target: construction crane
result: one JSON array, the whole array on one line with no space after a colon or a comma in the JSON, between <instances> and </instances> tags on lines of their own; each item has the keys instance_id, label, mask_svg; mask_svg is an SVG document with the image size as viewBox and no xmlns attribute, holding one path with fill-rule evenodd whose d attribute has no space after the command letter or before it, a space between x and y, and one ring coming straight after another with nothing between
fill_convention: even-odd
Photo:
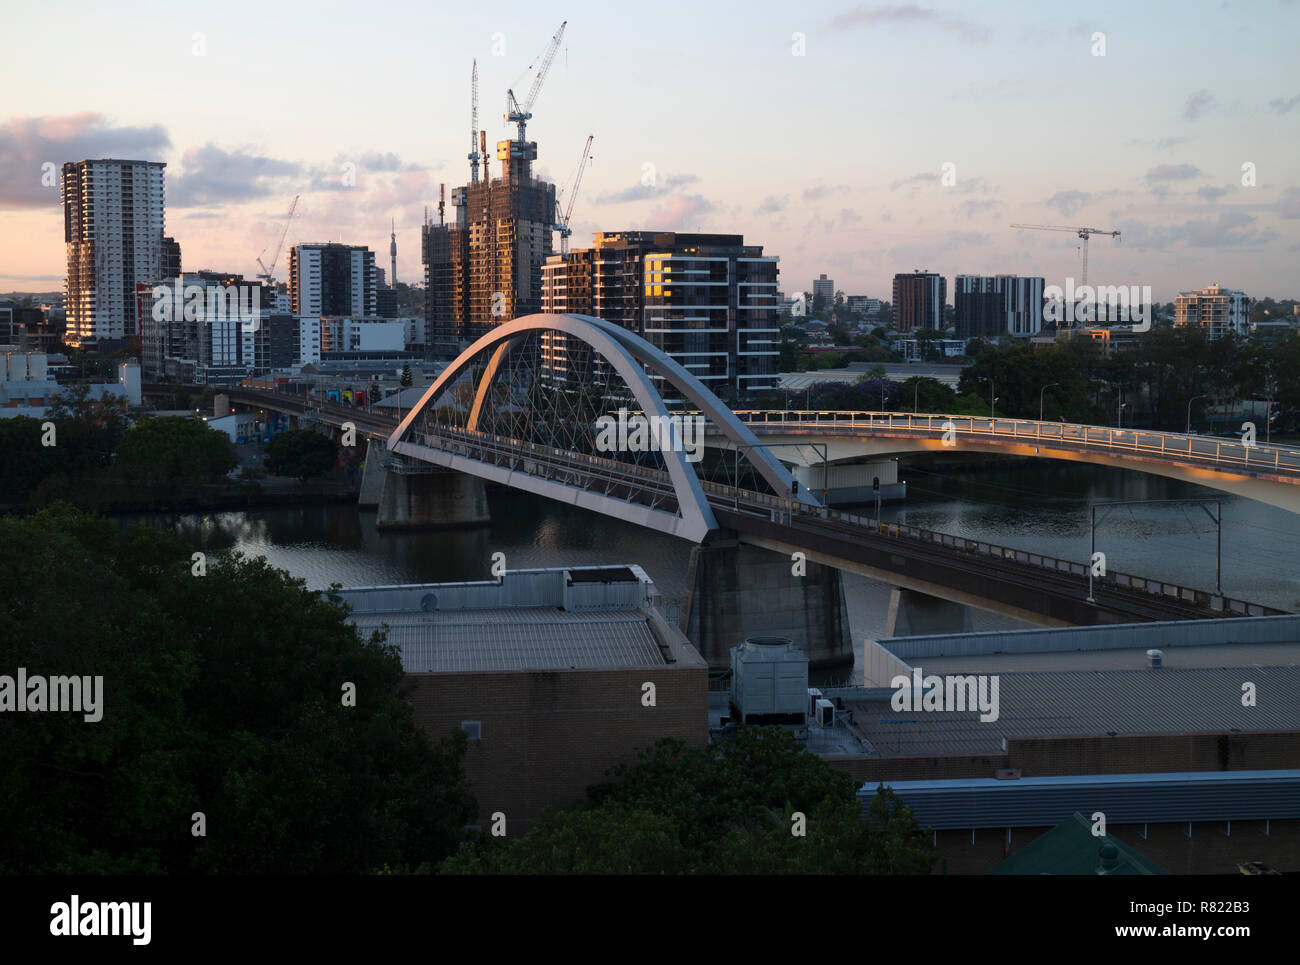
<instances>
[{"instance_id":1,"label":"construction crane","mask_svg":"<svg viewBox=\"0 0 1300 965\"><path fill-rule=\"evenodd\" d=\"M1121 232L1117 230L1110 231L1087 227L1020 224L1012 224L1011 227L1021 229L1045 230L1074 232L1083 241L1080 247L1082 255L1082 271L1081 286L1087 285L1088 255L1088 243L1091 235L1108 235L1119 243L1121 236Z\"/></svg>"},{"instance_id":2,"label":"construction crane","mask_svg":"<svg viewBox=\"0 0 1300 965\"><path fill-rule=\"evenodd\" d=\"M472 69L472 99L471 122L471 150L467 158L470 162L472 182L477 184L479 180L479 157L478 96L478 82L477 63L475 58Z\"/></svg>"},{"instance_id":3,"label":"construction crane","mask_svg":"<svg viewBox=\"0 0 1300 965\"><path fill-rule=\"evenodd\" d=\"M571 232L569 225L579 187L589 159L594 135L589 135L576 173L568 193L568 206L561 217L559 213L560 202L557 197L556 207L557 219L551 229L560 232L561 242L561 255L566 261L569 251L569 239Z\"/></svg>"},{"instance_id":4,"label":"construction crane","mask_svg":"<svg viewBox=\"0 0 1300 965\"><path fill-rule=\"evenodd\" d=\"M521 145L526 144L526 122L532 117L531 110L550 68L568 22L564 21L552 38L543 56L530 89L522 105L518 104L512 89L507 90L507 103L508 109L504 118L509 122L517 124L518 131L517 142Z\"/></svg>"},{"instance_id":5,"label":"construction crane","mask_svg":"<svg viewBox=\"0 0 1300 965\"><path fill-rule=\"evenodd\" d=\"M283 247L291 221L296 209L300 196L295 196L292 202L285 220L284 226L269 266L264 264L260 254L256 259L262 270L257 277L263 281L268 288L272 287L274 281L272 275L280 253ZM262 249L264 254L266 249Z\"/></svg>"}]
</instances>

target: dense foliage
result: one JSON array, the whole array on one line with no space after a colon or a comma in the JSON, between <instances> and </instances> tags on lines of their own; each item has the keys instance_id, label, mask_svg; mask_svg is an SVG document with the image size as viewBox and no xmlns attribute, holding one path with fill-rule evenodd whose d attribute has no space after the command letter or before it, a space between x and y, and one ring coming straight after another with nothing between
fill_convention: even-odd
<instances>
[{"instance_id":1,"label":"dense foliage","mask_svg":"<svg viewBox=\"0 0 1300 965\"><path fill-rule=\"evenodd\" d=\"M460 769L465 739L459 734L433 747L413 723L409 704L398 691L403 672L395 649L357 635L336 595L320 595L259 558L208 558L205 576L195 575L189 549L165 533L113 524L60 506L28 518L0 517L0 580L7 601L0 611L0 674L103 676L102 720L90 723L77 713L7 712L0 716L0 873L163 872L367 872L386 867L400 871L439 860L451 852L476 809ZM343 706L344 684L355 684L355 706ZM195 812L203 812L206 835L194 836Z\"/></svg>"},{"instance_id":2,"label":"dense foliage","mask_svg":"<svg viewBox=\"0 0 1300 965\"><path fill-rule=\"evenodd\" d=\"M449 874L593 873L671 874L928 873L931 863L929 846L909 810L886 789L879 789L864 821L853 780L803 749L784 728L741 728L732 739L696 748L668 738L640 754L636 763L615 768L608 782L590 788L583 806L543 817L510 845L488 838L466 843L439 870ZM795 834L797 811L804 816L806 834Z\"/></svg>"},{"instance_id":3,"label":"dense foliage","mask_svg":"<svg viewBox=\"0 0 1300 965\"><path fill-rule=\"evenodd\" d=\"M338 459L338 446L334 441L322 433L309 429L291 429L276 434L267 446L266 465L268 470L278 475L296 478L303 480L324 475L334 467Z\"/></svg>"}]
</instances>

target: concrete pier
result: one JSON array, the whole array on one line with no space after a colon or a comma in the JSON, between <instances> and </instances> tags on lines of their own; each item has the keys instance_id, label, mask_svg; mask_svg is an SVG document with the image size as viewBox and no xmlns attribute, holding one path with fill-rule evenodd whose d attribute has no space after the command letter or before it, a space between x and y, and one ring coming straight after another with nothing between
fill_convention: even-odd
<instances>
[{"instance_id":1,"label":"concrete pier","mask_svg":"<svg viewBox=\"0 0 1300 965\"><path fill-rule=\"evenodd\" d=\"M368 441L358 501L358 506L363 509L377 509L380 503L390 460L385 443L381 440L372 438Z\"/></svg>"},{"instance_id":2,"label":"concrete pier","mask_svg":"<svg viewBox=\"0 0 1300 965\"><path fill-rule=\"evenodd\" d=\"M853 665L853 653L841 575L836 569L809 561L800 564L804 575L794 574L795 562L790 557L725 538L692 549L681 619L681 629L714 669L729 667L729 650L751 636L786 636L804 649L813 670Z\"/></svg>"},{"instance_id":3,"label":"concrete pier","mask_svg":"<svg viewBox=\"0 0 1300 965\"><path fill-rule=\"evenodd\" d=\"M458 528L490 525L490 516L484 483L480 478L453 471L433 469L415 470L395 456L385 472L376 521L376 528L382 530Z\"/></svg>"},{"instance_id":4,"label":"concrete pier","mask_svg":"<svg viewBox=\"0 0 1300 965\"><path fill-rule=\"evenodd\" d=\"M971 609L961 603L945 600L916 591L895 587L891 593L885 636L890 637L973 632Z\"/></svg>"}]
</instances>

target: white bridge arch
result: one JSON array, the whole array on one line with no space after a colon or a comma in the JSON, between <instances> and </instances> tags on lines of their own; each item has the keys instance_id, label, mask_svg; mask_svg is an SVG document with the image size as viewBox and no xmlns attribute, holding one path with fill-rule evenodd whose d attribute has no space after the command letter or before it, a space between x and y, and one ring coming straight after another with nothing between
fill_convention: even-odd
<instances>
[{"instance_id":1,"label":"white bridge arch","mask_svg":"<svg viewBox=\"0 0 1300 965\"><path fill-rule=\"evenodd\" d=\"M699 542L718 526L698 475L680 445L660 449L676 498L676 512L643 505L545 474L521 471L517 465L483 460L467 455L463 447L443 445L424 432L424 418L438 400L490 350L490 358L478 379L465 429L467 434L478 433L493 385L506 358L523 339L536 332L557 332L581 341L604 359L619 377L647 417L659 417L661 426L673 425L666 406L650 375L661 377L694 406L739 452L776 493L792 493L793 476L745 424L697 378L666 354L632 332L596 317L574 314L532 314L499 325L473 343L444 370L389 437L387 449L404 457L449 468L574 504ZM813 505L819 505L815 497L805 490L796 498ZM585 457L587 465L608 461Z\"/></svg>"}]
</instances>

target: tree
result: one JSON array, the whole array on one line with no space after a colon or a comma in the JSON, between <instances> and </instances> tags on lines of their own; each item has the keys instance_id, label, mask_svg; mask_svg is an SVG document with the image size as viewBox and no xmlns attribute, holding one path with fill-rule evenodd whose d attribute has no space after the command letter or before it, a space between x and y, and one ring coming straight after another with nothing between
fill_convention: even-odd
<instances>
[{"instance_id":1,"label":"tree","mask_svg":"<svg viewBox=\"0 0 1300 965\"><path fill-rule=\"evenodd\" d=\"M63 392L49 409L46 417L56 425L57 446L64 451L63 461L65 471L75 477L95 472L110 464L112 455L128 427L126 400L101 392L99 400L92 398L89 384L80 383Z\"/></svg>"},{"instance_id":2,"label":"tree","mask_svg":"<svg viewBox=\"0 0 1300 965\"><path fill-rule=\"evenodd\" d=\"M537 821L523 837L507 845L486 841L470 842L438 869L444 873L928 873L931 863L930 848L910 811L882 787L864 821L854 780L803 749L783 727L740 728L731 739L697 748L669 738L640 753L635 763L614 768L608 781L588 789L588 799L578 807ZM795 811L803 813L807 832L802 838L791 833Z\"/></svg>"},{"instance_id":3,"label":"tree","mask_svg":"<svg viewBox=\"0 0 1300 965\"><path fill-rule=\"evenodd\" d=\"M118 448L118 463L129 480L138 484L162 483L172 495L183 485L219 479L239 463L228 436L199 420L175 416L155 418L144 418L125 434Z\"/></svg>"},{"instance_id":4,"label":"tree","mask_svg":"<svg viewBox=\"0 0 1300 965\"><path fill-rule=\"evenodd\" d=\"M138 873L369 873L385 867L406 871L451 855L477 809L462 772L463 735L432 744L412 721L399 654L377 634L365 640L351 624L338 594L316 592L260 558L209 556L205 577L191 575L191 548L164 531L126 527L61 507L24 518L0 517L0 580L12 605L0 608L0 667L25 667L30 674L100 676L103 682L97 723L71 713L6 714L0 749L0 874ZM342 706L339 687L344 681L356 684L356 706ZM204 813L208 835L191 834L195 811Z\"/></svg>"},{"instance_id":5,"label":"tree","mask_svg":"<svg viewBox=\"0 0 1300 965\"><path fill-rule=\"evenodd\" d=\"M404 388L410 387L413 383L413 377L409 362L404 364L399 381L400 386Z\"/></svg>"},{"instance_id":6,"label":"tree","mask_svg":"<svg viewBox=\"0 0 1300 965\"><path fill-rule=\"evenodd\" d=\"M67 449L43 445L42 440L45 435L41 421L27 416L19 416L12 418L0 418L0 451L4 456L0 461L0 498L15 508L26 504L43 481L59 473L63 466L63 455Z\"/></svg>"},{"instance_id":7,"label":"tree","mask_svg":"<svg viewBox=\"0 0 1300 965\"><path fill-rule=\"evenodd\" d=\"M310 429L285 430L274 436L268 445L266 463L268 470L278 475L296 478L303 481L309 478L324 476L337 462L337 445L327 436Z\"/></svg>"}]
</instances>

